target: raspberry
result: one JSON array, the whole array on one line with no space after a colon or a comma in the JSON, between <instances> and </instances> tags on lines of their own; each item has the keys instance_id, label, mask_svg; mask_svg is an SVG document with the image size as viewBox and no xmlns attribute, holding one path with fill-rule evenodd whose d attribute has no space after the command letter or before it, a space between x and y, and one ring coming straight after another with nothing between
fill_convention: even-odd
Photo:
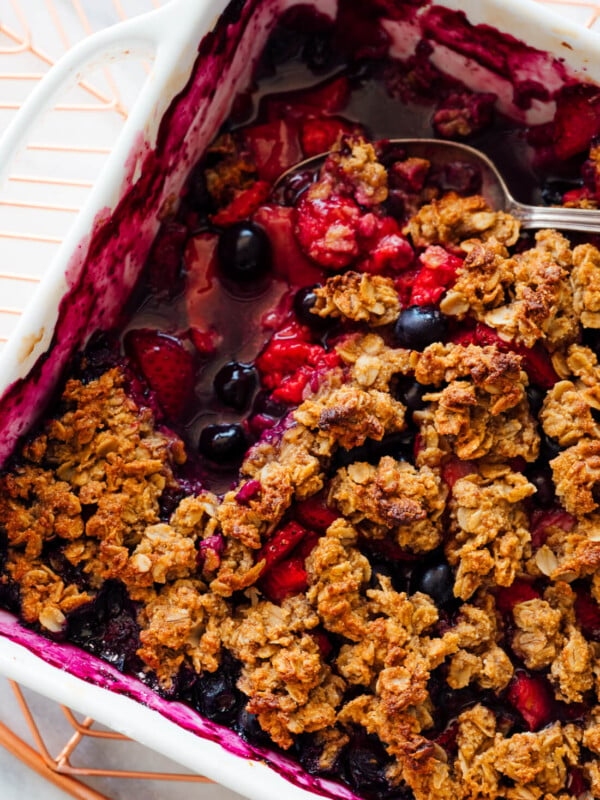
<instances>
[{"instance_id":1,"label":"raspberry","mask_svg":"<svg viewBox=\"0 0 600 800\"><path fill-rule=\"evenodd\" d=\"M411 298L413 286L420 272L420 269L407 269L394 279L394 284L399 296L400 302L403 308L407 307L411 305Z\"/></svg>"},{"instance_id":2,"label":"raspberry","mask_svg":"<svg viewBox=\"0 0 600 800\"><path fill-rule=\"evenodd\" d=\"M220 534L215 534L201 541L198 546L197 563L200 570L209 556L209 551L213 555L211 567L213 569L220 564L221 556L225 548L225 542L224 537Z\"/></svg>"},{"instance_id":3,"label":"raspberry","mask_svg":"<svg viewBox=\"0 0 600 800\"><path fill-rule=\"evenodd\" d=\"M318 388L320 372L328 370L340 364L339 356L334 352L327 353L323 347L310 343L310 330L294 321L273 336L266 348L255 363L261 374L263 386L273 390L273 397L286 403L297 404L302 401L305 388L309 385L314 392Z\"/></svg>"},{"instance_id":4,"label":"raspberry","mask_svg":"<svg viewBox=\"0 0 600 800\"><path fill-rule=\"evenodd\" d=\"M419 258L423 266L416 278L412 290L410 301L410 305L435 305L447 289L455 282L458 270L462 265L462 259L449 253L442 247L433 245L427 248Z\"/></svg>"},{"instance_id":5,"label":"raspberry","mask_svg":"<svg viewBox=\"0 0 600 800\"><path fill-rule=\"evenodd\" d=\"M303 195L296 210L295 234L302 249L312 260L324 267L335 270L348 266L360 253L357 234L357 230L360 217L360 209L352 199L337 196L327 199L309 199Z\"/></svg>"},{"instance_id":6,"label":"raspberry","mask_svg":"<svg viewBox=\"0 0 600 800\"><path fill-rule=\"evenodd\" d=\"M188 331L188 335L197 350L202 356L209 357L215 354L222 340L222 336L212 327L207 330L202 330L196 327L191 327Z\"/></svg>"},{"instance_id":7,"label":"raspberry","mask_svg":"<svg viewBox=\"0 0 600 800\"><path fill-rule=\"evenodd\" d=\"M388 271L398 272L406 269L412 264L414 257L414 252L408 240L401 234L398 224L394 218L390 216L379 218L372 214L366 214L362 217L359 232L359 245L361 252L366 254L356 267L362 271L374 274L381 274ZM365 221L369 222L370 231L365 224Z\"/></svg>"},{"instance_id":8,"label":"raspberry","mask_svg":"<svg viewBox=\"0 0 600 800\"><path fill-rule=\"evenodd\" d=\"M393 187L397 189L401 188L409 192L414 193L420 192L423 188L430 169L430 162L421 158L412 157L394 161L389 171L389 180Z\"/></svg>"}]
</instances>

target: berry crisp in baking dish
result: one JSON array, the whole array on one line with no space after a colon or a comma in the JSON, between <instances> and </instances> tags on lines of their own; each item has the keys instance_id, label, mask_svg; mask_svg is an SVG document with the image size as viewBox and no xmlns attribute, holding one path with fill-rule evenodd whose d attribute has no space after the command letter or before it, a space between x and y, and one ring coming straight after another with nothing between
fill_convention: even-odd
<instances>
[{"instance_id":1,"label":"berry crisp in baking dish","mask_svg":"<svg viewBox=\"0 0 600 800\"><path fill-rule=\"evenodd\" d=\"M166 211L142 276L124 309L119 328L99 332L71 364L60 391L38 425L22 440L0 476L0 605L52 640L77 645L238 735L252 746L291 755L314 779L332 779L364 798L500 798L530 800L600 795L600 249L594 236L521 231L517 220L486 205L476 169L459 161L443 167L408 155L388 138L419 135L468 141L494 157L520 200L596 208L600 200L600 88L571 80L561 64L490 28L470 26L462 14L431 6L426 21L429 40L446 41L499 76L510 58L554 70L554 88L527 70L500 112L494 84L478 94L433 64L427 36L408 60L390 57L385 25L347 0L333 22L301 7L284 16L271 35L248 90L237 95L229 118L190 175L181 196ZM378 0L378 13L387 19L409 19L423 3ZM324 162L277 178L299 160L331 150ZM556 102L552 121L536 123L535 108Z\"/></svg>"}]
</instances>

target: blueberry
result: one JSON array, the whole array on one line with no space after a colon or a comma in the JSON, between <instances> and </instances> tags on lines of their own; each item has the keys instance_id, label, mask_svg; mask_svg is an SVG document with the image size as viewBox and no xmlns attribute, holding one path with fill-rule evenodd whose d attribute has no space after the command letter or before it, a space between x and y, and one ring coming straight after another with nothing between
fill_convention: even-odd
<instances>
[{"instance_id":1,"label":"blueberry","mask_svg":"<svg viewBox=\"0 0 600 800\"><path fill-rule=\"evenodd\" d=\"M372 459L372 453L368 444L366 443L351 449L339 448L335 454L332 463L332 468L336 471L342 467L345 467L356 462L366 462L370 463Z\"/></svg>"},{"instance_id":2,"label":"blueberry","mask_svg":"<svg viewBox=\"0 0 600 800\"><path fill-rule=\"evenodd\" d=\"M325 751L325 743L319 739L318 734L306 733L297 736L294 749L296 757L305 771L312 775L319 775L323 777L330 777L339 779L339 773L343 768L344 748L341 748L330 763L330 758L324 759L327 765L325 768L322 762L322 758Z\"/></svg>"},{"instance_id":3,"label":"blueberry","mask_svg":"<svg viewBox=\"0 0 600 800\"><path fill-rule=\"evenodd\" d=\"M594 329L584 328L582 332L582 344L592 349L597 355L600 354L600 329Z\"/></svg>"},{"instance_id":4,"label":"blueberry","mask_svg":"<svg viewBox=\"0 0 600 800\"><path fill-rule=\"evenodd\" d=\"M368 440L370 449L370 459L372 463L378 463L381 458L385 456L391 456L397 460L411 460L414 446L414 438L416 433L412 428L408 428L400 433L389 434L380 441Z\"/></svg>"},{"instance_id":5,"label":"blueberry","mask_svg":"<svg viewBox=\"0 0 600 800\"><path fill-rule=\"evenodd\" d=\"M373 735L365 735L361 733L354 736L348 746L346 755L347 759L347 765L351 786L359 792L385 792L389 789L386 773L390 760L381 742Z\"/></svg>"},{"instance_id":6,"label":"blueberry","mask_svg":"<svg viewBox=\"0 0 600 800\"><path fill-rule=\"evenodd\" d=\"M380 584L379 577L386 577L393 578L393 573L392 569L388 564L377 562L371 564L371 578L369 584L370 588L375 589L380 589Z\"/></svg>"},{"instance_id":7,"label":"blueberry","mask_svg":"<svg viewBox=\"0 0 600 800\"><path fill-rule=\"evenodd\" d=\"M305 287L299 290L295 295L293 304L295 313L300 323L306 325L315 331L323 331L332 326L331 319L321 317L311 312L318 298L313 290L317 287L313 286L311 287Z\"/></svg>"},{"instance_id":8,"label":"blueberry","mask_svg":"<svg viewBox=\"0 0 600 800\"><path fill-rule=\"evenodd\" d=\"M531 385L527 387L527 397L531 413L533 416L537 417L542 407L545 396L545 391L536 386Z\"/></svg>"},{"instance_id":9,"label":"blueberry","mask_svg":"<svg viewBox=\"0 0 600 800\"><path fill-rule=\"evenodd\" d=\"M543 431L541 433L541 438L540 455L543 460L550 461L559 455L561 448L560 444L554 439L550 437Z\"/></svg>"},{"instance_id":10,"label":"blueberry","mask_svg":"<svg viewBox=\"0 0 600 800\"><path fill-rule=\"evenodd\" d=\"M365 462L376 465L384 455L389 455L398 460L411 460L414 446L415 431L410 428L400 433L389 434L380 441L367 439L364 444L351 449L339 448L334 455L332 466L334 470L347 466L356 462Z\"/></svg>"},{"instance_id":11,"label":"blueberry","mask_svg":"<svg viewBox=\"0 0 600 800\"><path fill-rule=\"evenodd\" d=\"M121 671L125 669L133 670L139 667L136 652L139 647L139 628L136 611L123 584L114 580L107 580L93 600L79 607L68 616L67 625L67 639L112 664Z\"/></svg>"},{"instance_id":12,"label":"blueberry","mask_svg":"<svg viewBox=\"0 0 600 800\"><path fill-rule=\"evenodd\" d=\"M244 705L238 712L235 729L244 740L252 744L268 744L270 741L270 737L261 727L256 716L247 711Z\"/></svg>"},{"instance_id":13,"label":"blueberry","mask_svg":"<svg viewBox=\"0 0 600 800\"><path fill-rule=\"evenodd\" d=\"M242 703L242 696L235 686L235 678L222 669L214 673L206 673L200 678L195 687L195 692L197 700L197 705L202 714L211 720L220 724L232 725L238 717L240 707Z\"/></svg>"},{"instance_id":14,"label":"blueberry","mask_svg":"<svg viewBox=\"0 0 600 800\"><path fill-rule=\"evenodd\" d=\"M241 411L246 408L257 385L258 377L255 368L250 365L237 362L229 362L220 369L214 379L214 387L217 398L226 406Z\"/></svg>"},{"instance_id":15,"label":"blueberry","mask_svg":"<svg viewBox=\"0 0 600 800\"><path fill-rule=\"evenodd\" d=\"M443 562L430 567L426 568L419 578L417 586L418 590L430 596L439 607L446 608L456 602L453 591L454 583L454 576L450 567L447 563Z\"/></svg>"},{"instance_id":16,"label":"blueberry","mask_svg":"<svg viewBox=\"0 0 600 800\"><path fill-rule=\"evenodd\" d=\"M532 498L536 504L544 508L552 506L555 498L555 490L551 470L547 467L544 466L540 467L534 467L526 473L528 481L535 486L536 492Z\"/></svg>"},{"instance_id":17,"label":"blueberry","mask_svg":"<svg viewBox=\"0 0 600 800\"><path fill-rule=\"evenodd\" d=\"M304 192L315 182L318 172L315 170L306 170L299 172L294 172L282 181L282 184L277 193L285 206L295 206Z\"/></svg>"},{"instance_id":18,"label":"blueberry","mask_svg":"<svg viewBox=\"0 0 600 800\"><path fill-rule=\"evenodd\" d=\"M201 454L211 461L222 463L229 463L237 461L242 458L247 448L247 441L242 425L222 423L208 425L202 430L199 440L199 450Z\"/></svg>"},{"instance_id":19,"label":"blueberry","mask_svg":"<svg viewBox=\"0 0 600 800\"><path fill-rule=\"evenodd\" d=\"M425 306L412 306L401 312L395 326L395 341L398 346L416 350L422 350L433 342L445 340L447 332L447 323L445 318L436 307L429 305Z\"/></svg>"},{"instance_id":20,"label":"blueberry","mask_svg":"<svg viewBox=\"0 0 600 800\"><path fill-rule=\"evenodd\" d=\"M543 205L562 205L563 199L563 195L570 190L581 187L581 181L571 181L551 179L547 179L542 186L541 193Z\"/></svg>"},{"instance_id":21,"label":"blueberry","mask_svg":"<svg viewBox=\"0 0 600 800\"><path fill-rule=\"evenodd\" d=\"M285 415L288 410L287 404L281 402L272 397L271 391L262 390L257 393L253 403L253 413L266 415L276 419Z\"/></svg>"},{"instance_id":22,"label":"blueberry","mask_svg":"<svg viewBox=\"0 0 600 800\"><path fill-rule=\"evenodd\" d=\"M234 224L221 231L217 247L217 256L219 266L222 276L238 284L257 283L270 272L272 265L272 250L269 238L264 229L255 223L242 221Z\"/></svg>"},{"instance_id":23,"label":"blueberry","mask_svg":"<svg viewBox=\"0 0 600 800\"><path fill-rule=\"evenodd\" d=\"M426 404L423 400L423 396L435 390L434 386L421 384L409 376L398 376L394 386L394 396L405 405L408 411L412 412L424 408Z\"/></svg>"}]
</instances>

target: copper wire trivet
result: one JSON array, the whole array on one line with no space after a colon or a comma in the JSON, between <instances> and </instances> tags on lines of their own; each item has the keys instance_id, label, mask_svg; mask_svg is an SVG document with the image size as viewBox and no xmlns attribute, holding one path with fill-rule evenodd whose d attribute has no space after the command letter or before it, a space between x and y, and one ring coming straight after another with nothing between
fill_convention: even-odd
<instances>
[{"instance_id":1,"label":"copper wire trivet","mask_svg":"<svg viewBox=\"0 0 600 800\"><path fill-rule=\"evenodd\" d=\"M86 739L102 739L117 742L131 741L128 737L112 731L94 729L95 721L88 716L79 722L72 710L65 706L59 706L73 732L56 755L52 755L45 741L35 717L18 683L9 681L34 742L35 746L31 746L15 733L4 723L0 722L0 744L44 778L79 800L111 800L107 796L93 789L81 781L82 777L104 777L113 778L205 783L214 783L209 779L203 776L176 773L110 769L97 766L74 766L71 760L80 744Z\"/></svg>"},{"instance_id":2,"label":"copper wire trivet","mask_svg":"<svg viewBox=\"0 0 600 800\"><path fill-rule=\"evenodd\" d=\"M6 342L29 298L32 289L40 280L44 269L69 229L59 225L59 233L48 232L44 217L52 215L74 219L93 185L93 180L67 175L47 174L43 171L11 172L6 190L0 192L0 215L9 210L26 213L33 210L35 217L33 227L24 226L17 217L14 227L0 228L0 264L20 263L37 265L38 271L0 271L0 286L4 298L0 307L0 347ZM80 780L97 777L205 783L213 783L207 777L197 775L109 769L98 766L74 766L71 761L81 743L88 740L132 741L121 734L107 730L97 730L93 719L88 717L79 722L72 710L65 706L59 706L73 731L64 745L54 757L45 742L35 717L18 683L9 682L36 746L32 746L0 721L0 744L51 783L80 800L111 800ZM22 102L14 99L14 85L33 86L57 60L38 43L26 14L26 0L0 0L9 5L14 24L7 24L0 16L0 112L11 115L17 112ZM103 86L92 80L81 81L78 88L86 97L86 101L65 100L55 106L54 113L71 113L94 115L111 115L123 123L127 116L128 108L113 74L107 67L103 72ZM65 51L79 38L94 31L82 0L44 0L45 9ZM60 153L61 163L87 155L101 161L109 156L120 126L115 126L114 142L70 145L56 138L27 142L27 151L53 158ZM593 0L537 0L560 11L572 9L572 17L590 29L600 27L600 3ZM81 29L75 37L65 26L64 11L69 2ZM112 0L115 22L129 17L129 0ZM25 70L13 67L16 59L25 54L33 58L37 68ZM166 0L146 0L146 11L163 5ZM67 199L59 202L51 198L59 188ZM43 245L43 250L26 250L33 245ZM27 258L19 257L21 252L29 254ZM4 119L0 118L0 134ZM13 249L5 251L8 243Z\"/></svg>"}]
</instances>

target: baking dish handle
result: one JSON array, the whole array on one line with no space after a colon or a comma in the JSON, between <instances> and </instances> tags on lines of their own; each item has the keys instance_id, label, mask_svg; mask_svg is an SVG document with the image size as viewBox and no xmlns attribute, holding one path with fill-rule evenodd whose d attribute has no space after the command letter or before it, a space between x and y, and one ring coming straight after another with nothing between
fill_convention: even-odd
<instances>
[{"instance_id":1,"label":"baking dish handle","mask_svg":"<svg viewBox=\"0 0 600 800\"><path fill-rule=\"evenodd\" d=\"M36 120L51 107L61 92L80 81L83 72L111 61L132 57L154 57L153 71L146 81L135 105L147 107L163 90L164 77L171 73L180 53L180 49L189 37L189 18L192 14L192 7L197 5L197 0L172 0L168 5L102 30L84 39L71 48L52 68L37 85L23 104L19 112L9 125L0 141L0 181L3 181L13 158L26 145L26 138Z\"/></svg>"}]
</instances>

